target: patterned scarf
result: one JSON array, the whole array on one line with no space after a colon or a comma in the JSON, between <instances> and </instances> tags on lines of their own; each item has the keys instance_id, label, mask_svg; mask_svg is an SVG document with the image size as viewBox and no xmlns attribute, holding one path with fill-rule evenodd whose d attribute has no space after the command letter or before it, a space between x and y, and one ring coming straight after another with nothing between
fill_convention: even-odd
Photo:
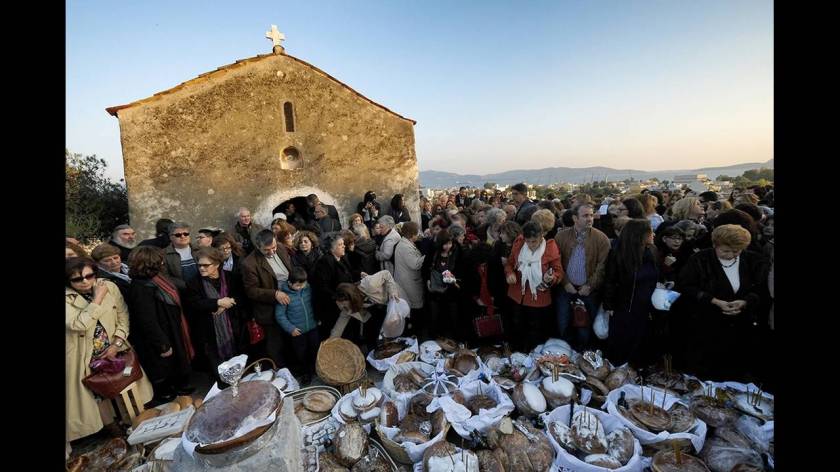
<instances>
[{"instance_id":1,"label":"patterned scarf","mask_svg":"<svg viewBox=\"0 0 840 472\"><path fill-rule=\"evenodd\" d=\"M218 353L221 359L226 360L234 356L233 341L233 334L228 312L225 310L218 314L213 316L213 323ZM208 278L202 277L202 282L205 293L209 299L220 299L228 296L228 288L224 271L219 271L221 287L218 291Z\"/></svg>"},{"instance_id":2,"label":"patterned scarf","mask_svg":"<svg viewBox=\"0 0 840 472\"><path fill-rule=\"evenodd\" d=\"M195 353L189 333L189 328L188 323L184 315L179 294L177 288L167 279L160 274L156 274L151 280L157 287L161 296L165 303L179 307L181 322L181 330L185 351L190 361L195 357Z\"/></svg>"}]
</instances>

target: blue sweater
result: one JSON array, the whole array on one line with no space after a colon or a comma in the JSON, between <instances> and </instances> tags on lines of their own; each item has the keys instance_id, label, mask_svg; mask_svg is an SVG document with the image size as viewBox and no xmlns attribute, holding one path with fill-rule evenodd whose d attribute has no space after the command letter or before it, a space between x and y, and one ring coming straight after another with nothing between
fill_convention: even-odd
<instances>
[{"instance_id":1,"label":"blue sweater","mask_svg":"<svg viewBox=\"0 0 840 472\"><path fill-rule=\"evenodd\" d=\"M277 322L287 333L291 334L295 328L299 329L302 334L316 328L317 324L314 318L314 312L312 307L311 288L308 282L302 290L298 291L292 290L289 286L285 281L280 289L289 296L290 300L288 305L277 304L275 310L275 318Z\"/></svg>"}]
</instances>

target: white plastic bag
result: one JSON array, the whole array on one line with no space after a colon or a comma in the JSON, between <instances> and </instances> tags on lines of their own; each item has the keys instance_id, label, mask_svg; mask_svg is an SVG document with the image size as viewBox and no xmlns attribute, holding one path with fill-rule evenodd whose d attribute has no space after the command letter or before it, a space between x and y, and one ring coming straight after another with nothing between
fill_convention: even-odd
<instances>
[{"instance_id":1,"label":"white plastic bag","mask_svg":"<svg viewBox=\"0 0 840 472\"><path fill-rule=\"evenodd\" d=\"M549 413L547 412L540 415L546 425L545 433L556 452L552 470L563 471L588 472L602 472L610 469L585 463L559 445L548 429L550 424L558 421L568 425L571 409L571 405L564 405L555 409ZM614 416L602 411L586 407L588 413L598 418L607 434L623 426L622 421ZM628 463L615 470L619 472L641 472L644 468L644 462L641 457L642 449L638 439L634 439L634 453ZM575 412L580 411L581 406L575 406Z\"/></svg>"},{"instance_id":2,"label":"white plastic bag","mask_svg":"<svg viewBox=\"0 0 840 472\"><path fill-rule=\"evenodd\" d=\"M469 409L453 400L450 395L435 398L426 410L432 412L443 409L447 419L455 430L461 437L470 438L470 433L474 431L485 433L492 427L497 426L505 416L509 415L514 409L514 405L511 399L494 380L487 383L475 379L469 382L460 384L460 389L465 399L469 400L475 396L481 394L486 395L496 401L497 405L489 410L482 409L478 415L473 415Z\"/></svg>"},{"instance_id":3,"label":"white plastic bag","mask_svg":"<svg viewBox=\"0 0 840 472\"><path fill-rule=\"evenodd\" d=\"M656 434L638 427L619 412L617 408L617 402L622 392L625 392L626 399L640 399L642 394L641 386L626 384L609 392L607 397L606 408L611 415L618 417L640 442L643 445L653 444L668 440L687 439L691 441L695 451L702 451L707 431L707 426L701 419L696 419L694 426L686 432L670 434L667 430ZM684 403L677 397L668 394L664 404L666 411L675 403ZM659 406L662 402L663 392L658 389L653 389L654 395L654 403ZM645 397L649 398L651 389L646 387L644 391Z\"/></svg>"},{"instance_id":4,"label":"white plastic bag","mask_svg":"<svg viewBox=\"0 0 840 472\"><path fill-rule=\"evenodd\" d=\"M673 282L666 283L668 284L657 283L657 287L654 291L651 297L651 301L654 307L658 310L665 311L669 311L673 302L679 298L681 294L672 290Z\"/></svg>"},{"instance_id":5,"label":"white plastic bag","mask_svg":"<svg viewBox=\"0 0 840 472\"><path fill-rule=\"evenodd\" d=\"M392 366L397 364L397 361L400 355L407 351L413 352L419 355L419 346L416 338L406 337L396 338L396 342L401 340L407 342L407 346L404 350L397 353L390 357L383 359L375 359L375 350L371 350L368 354L367 359L368 363L377 370L381 372L385 372Z\"/></svg>"},{"instance_id":6,"label":"white plastic bag","mask_svg":"<svg viewBox=\"0 0 840 472\"><path fill-rule=\"evenodd\" d=\"M381 331L383 336L387 338L394 338L399 336L403 333L405 326L405 318L410 317L410 308L406 300L398 298L389 300L387 307L386 317L383 322Z\"/></svg>"},{"instance_id":7,"label":"white plastic bag","mask_svg":"<svg viewBox=\"0 0 840 472\"><path fill-rule=\"evenodd\" d=\"M593 329L596 335L600 339L607 339L609 334L609 316L604 309L602 304L598 310L597 314L593 323Z\"/></svg>"}]
</instances>

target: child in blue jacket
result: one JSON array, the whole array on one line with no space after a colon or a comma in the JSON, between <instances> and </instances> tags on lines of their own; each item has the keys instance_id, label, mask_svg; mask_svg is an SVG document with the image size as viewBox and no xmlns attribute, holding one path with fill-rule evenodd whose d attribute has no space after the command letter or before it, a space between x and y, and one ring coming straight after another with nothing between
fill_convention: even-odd
<instances>
[{"instance_id":1,"label":"child in blue jacket","mask_svg":"<svg viewBox=\"0 0 840 472\"><path fill-rule=\"evenodd\" d=\"M298 374L300 378L301 387L308 385L315 371L315 361L320 342L312 304L311 288L307 282L307 274L305 270L299 267L295 267L290 270L288 281L282 284L281 290L288 295L290 301L288 305L277 304L275 310L275 319L284 331L291 335L292 348L298 365L301 370Z\"/></svg>"}]
</instances>

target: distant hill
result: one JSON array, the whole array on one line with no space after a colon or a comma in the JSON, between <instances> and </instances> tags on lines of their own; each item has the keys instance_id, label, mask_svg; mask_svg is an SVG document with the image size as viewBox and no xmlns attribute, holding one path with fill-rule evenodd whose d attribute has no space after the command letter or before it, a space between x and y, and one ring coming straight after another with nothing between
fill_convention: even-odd
<instances>
[{"instance_id":1,"label":"distant hill","mask_svg":"<svg viewBox=\"0 0 840 472\"><path fill-rule=\"evenodd\" d=\"M746 163L729 166L692 169L653 171L647 171L631 169L617 169L606 167L591 167L583 168L553 167L540 169L512 170L500 173L481 175L452 173L432 170L420 172L420 182L422 186L429 188L445 188L459 186L470 186L477 187L482 185L486 182L492 182L502 185L509 185L521 182L539 185L544 185L560 182L583 183L595 180L621 180L631 177L638 180L657 178L661 180L673 180L675 175L686 174L706 174L709 178L714 179L719 175L739 176L748 170L763 168L773 168L774 159L761 163Z\"/></svg>"}]
</instances>

